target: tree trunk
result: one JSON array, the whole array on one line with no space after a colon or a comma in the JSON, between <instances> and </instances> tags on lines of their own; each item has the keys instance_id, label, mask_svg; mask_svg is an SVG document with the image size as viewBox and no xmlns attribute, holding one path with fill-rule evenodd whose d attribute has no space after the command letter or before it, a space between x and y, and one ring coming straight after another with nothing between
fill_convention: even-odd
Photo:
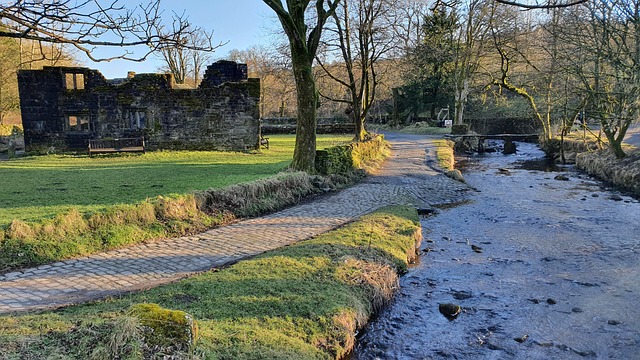
<instances>
[{"instance_id":1,"label":"tree trunk","mask_svg":"<svg viewBox=\"0 0 640 360\"><path fill-rule=\"evenodd\" d=\"M609 147L611 148L615 155L617 159L623 159L626 155L622 147L622 144L626 130L625 128L623 133L621 128L621 133L616 134L616 133L606 129L604 122L602 125L604 129L605 136L607 137L609 143Z\"/></svg>"},{"instance_id":2,"label":"tree trunk","mask_svg":"<svg viewBox=\"0 0 640 360\"><path fill-rule=\"evenodd\" d=\"M464 112L469 92L469 79L464 79L461 85L463 86L459 86L456 90L455 99L455 125L463 125L463 120Z\"/></svg>"},{"instance_id":3,"label":"tree trunk","mask_svg":"<svg viewBox=\"0 0 640 360\"><path fill-rule=\"evenodd\" d=\"M617 159L621 159L625 157L627 155L626 154L622 148L622 141L613 141L613 143L610 139L610 146L614 153Z\"/></svg>"},{"instance_id":4,"label":"tree trunk","mask_svg":"<svg viewBox=\"0 0 640 360\"><path fill-rule=\"evenodd\" d=\"M353 114L355 132L354 133L354 141L359 142L364 141L366 135L366 131L364 125L364 116L360 109L355 109L352 114Z\"/></svg>"},{"instance_id":5,"label":"tree trunk","mask_svg":"<svg viewBox=\"0 0 640 360\"><path fill-rule=\"evenodd\" d=\"M296 140L293 158L291 168L295 170L311 172L315 172L316 138L316 124L317 94L312 69L312 63L313 57L307 54L303 51L295 51L292 43L292 61L297 93L297 105L298 109L297 118Z\"/></svg>"}]
</instances>

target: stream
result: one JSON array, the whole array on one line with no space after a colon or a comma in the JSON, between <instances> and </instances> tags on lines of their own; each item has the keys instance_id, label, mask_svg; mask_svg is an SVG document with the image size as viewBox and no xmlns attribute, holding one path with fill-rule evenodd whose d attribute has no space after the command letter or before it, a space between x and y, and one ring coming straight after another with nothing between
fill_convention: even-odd
<instances>
[{"instance_id":1,"label":"stream","mask_svg":"<svg viewBox=\"0 0 640 360\"><path fill-rule=\"evenodd\" d=\"M401 290L387 309L364 330L352 359L640 359L640 201L610 189L602 183L576 171L573 167L559 168L546 164L543 153L534 144L518 143L518 154L507 156L497 153L476 157L467 163L462 171L468 183L477 189L466 204L438 211L437 215L421 219L424 232L420 262L401 278ZM462 312L454 318L446 318L439 310L439 304L458 304Z\"/></svg>"}]
</instances>

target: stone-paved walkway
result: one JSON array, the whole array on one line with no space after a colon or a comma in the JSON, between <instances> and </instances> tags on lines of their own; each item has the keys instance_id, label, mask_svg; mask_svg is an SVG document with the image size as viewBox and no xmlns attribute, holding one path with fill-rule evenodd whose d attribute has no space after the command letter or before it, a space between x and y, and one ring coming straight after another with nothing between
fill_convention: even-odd
<instances>
[{"instance_id":1,"label":"stone-paved walkway","mask_svg":"<svg viewBox=\"0 0 640 360\"><path fill-rule=\"evenodd\" d=\"M423 136L403 135L390 135L386 137L393 145L393 154L380 172L357 185L337 193L318 198L313 201L265 216L210 230L197 235L166 240L38 267L0 276L0 313L6 313L47 309L88 301L124 292L144 289L173 281L195 273L224 265L257 254L312 237L340 226L376 209L391 204L413 204L417 206L427 206L451 202L461 198L469 188L444 176L426 164L425 151L434 153L433 138Z\"/></svg>"}]
</instances>

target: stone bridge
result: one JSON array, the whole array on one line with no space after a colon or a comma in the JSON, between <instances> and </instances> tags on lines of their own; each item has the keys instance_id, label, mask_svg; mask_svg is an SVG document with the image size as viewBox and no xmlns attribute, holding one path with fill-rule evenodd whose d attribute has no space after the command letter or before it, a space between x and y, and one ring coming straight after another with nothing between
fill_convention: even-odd
<instances>
[{"instance_id":1,"label":"stone bridge","mask_svg":"<svg viewBox=\"0 0 640 360\"><path fill-rule=\"evenodd\" d=\"M506 154L510 154L515 153L516 149L514 141L529 142L538 142L539 138L539 134L466 134L462 135L446 135L445 137L455 142L456 144L456 150L471 151L482 153L486 152L487 148L486 147L485 140L504 140L504 145L503 152Z\"/></svg>"}]
</instances>

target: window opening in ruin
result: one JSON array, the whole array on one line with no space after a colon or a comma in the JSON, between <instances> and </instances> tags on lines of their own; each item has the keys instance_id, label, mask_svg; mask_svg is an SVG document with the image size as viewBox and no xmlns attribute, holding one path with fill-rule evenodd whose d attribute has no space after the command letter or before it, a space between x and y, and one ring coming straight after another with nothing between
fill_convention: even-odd
<instances>
[{"instance_id":1,"label":"window opening in ruin","mask_svg":"<svg viewBox=\"0 0 640 360\"><path fill-rule=\"evenodd\" d=\"M84 90L85 86L84 79L84 74L78 73L66 73L65 76L65 88L69 90Z\"/></svg>"},{"instance_id":2,"label":"window opening in ruin","mask_svg":"<svg viewBox=\"0 0 640 360\"><path fill-rule=\"evenodd\" d=\"M68 115L67 118L67 125L68 131L73 132L86 132L90 131L89 119L88 116L80 115Z\"/></svg>"},{"instance_id":3,"label":"window opening in ruin","mask_svg":"<svg viewBox=\"0 0 640 360\"><path fill-rule=\"evenodd\" d=\"M147 114L145 109L134 109L129 111L129 119L130 129L142 129L146 128L147 122Z\"/></svg>"}]
</instances>

